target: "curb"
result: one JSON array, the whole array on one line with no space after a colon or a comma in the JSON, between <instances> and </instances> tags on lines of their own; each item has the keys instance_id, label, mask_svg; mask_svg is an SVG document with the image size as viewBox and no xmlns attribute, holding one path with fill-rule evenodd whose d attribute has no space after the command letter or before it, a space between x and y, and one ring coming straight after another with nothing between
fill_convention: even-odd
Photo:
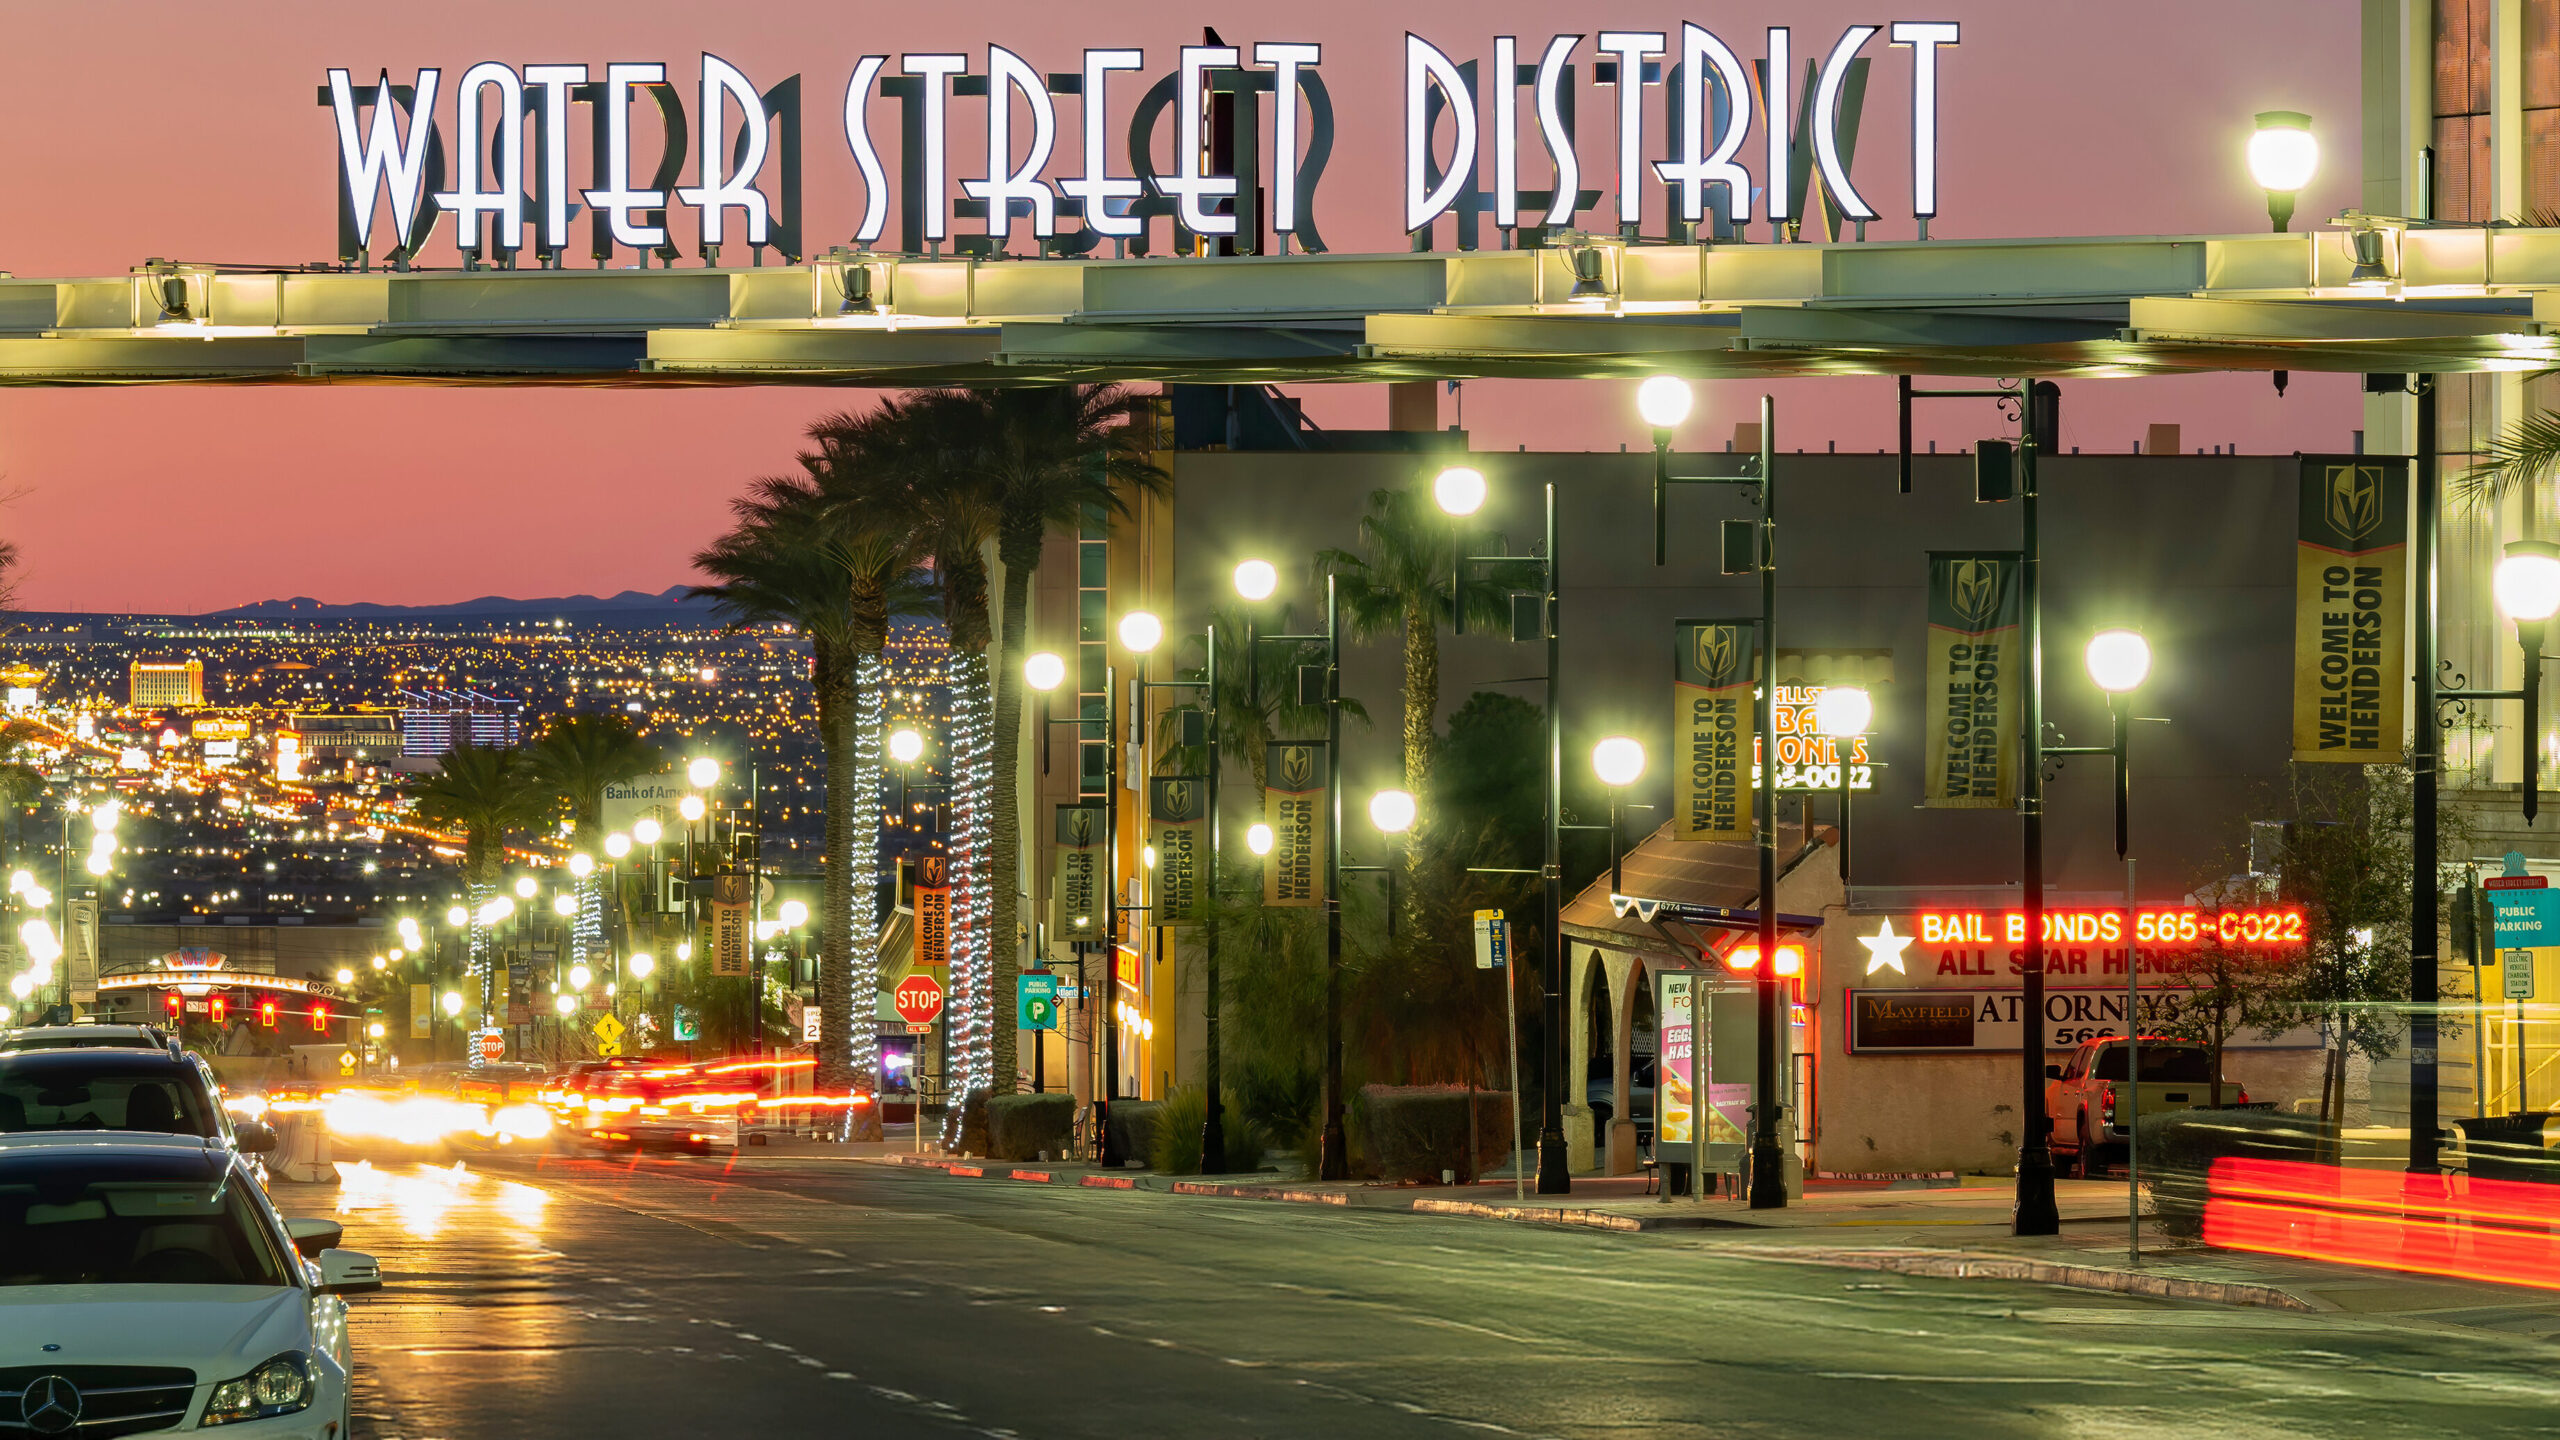
<instances>
[{"instance_id":1,"label":"curb","mask_svg":"<svg viewBox=\"0 0 2560 1440\"><path fill-rule=\"evenodd\" d=\"M1747 1252L1757 1258L1939 1278L2017 1281L2154 1298L2316 1313L2323 1308L2278 1287L2244 1282L2208 1281L2092 1266L1971 1252L1849 1251L1767 1247Z\"/></svg>"},{"instance_id":2,"label":"curb","mask_svg":"<svg viewBox=\"0 0 2560 1440\"><path fill-rule=\"evenodd\" d=\"M1343 1208L1350 1205L1349 1192L1300 1190L1274 1187L1229 1185L1210 1182L1177 1180L1170 1187L1170 1193L1330 1205Z\"/></svg>"},{"instance_id":3,"label":"curb","mask_svg":"<svg viewBox=\"0 0 2560 1440\"><path fill-rule=\"evenodd\" d=\"M1483 1202L1422 1198L1416 1198L1409 1207L1415 1213L1471 1217L1563 1228L1582 1228L1622 1233L1635 1233L1679 1229L1755 1229L1759 1227L1703 1216L1635 1216L1583 1209L1488 1204Z\"/></svg>"}]
</instances>

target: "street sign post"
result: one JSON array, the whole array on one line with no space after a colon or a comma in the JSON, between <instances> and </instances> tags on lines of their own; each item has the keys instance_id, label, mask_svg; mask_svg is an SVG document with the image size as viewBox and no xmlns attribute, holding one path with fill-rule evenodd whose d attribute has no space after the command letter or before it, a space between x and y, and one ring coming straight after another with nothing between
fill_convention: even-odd
<instances>
[{"instance_id":1,"label":"street sign post","mask_svg":"<svg viewBox=\"0 0 2560 1440\"><path fill-rule=\"evenodd\" d=\"M2503 950L2502 955L2504 998L2512 1000L2529 1000L2535 997L2535 982L2532 951L2522 948Z\"/></svg>"},{"instance_id":2,"label":"street sign post","mask_svg":"<svg viewBox=\"0 0 2560 1440\"><path fill-rule=\"evenodd\" d=\"M597 1020L591 1028L598 1039L598 1055L605 1058L614 1058L622 1052L619 1042L626 1029L610 1012Z\"/></svg>"}]
</instances>

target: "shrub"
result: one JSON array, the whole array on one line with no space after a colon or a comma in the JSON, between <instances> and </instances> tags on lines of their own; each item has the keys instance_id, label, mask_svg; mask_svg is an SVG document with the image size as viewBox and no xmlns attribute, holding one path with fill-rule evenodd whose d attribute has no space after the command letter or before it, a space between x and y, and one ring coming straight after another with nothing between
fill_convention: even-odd
<instances>
[{"instance_id":1,"label":"shrub","mask_svg":"<svg viewBox=\"0 0 2560 1440\"><path fill-rule=\"evenodd\" d=\"M985 1106L989 1157L1009 1161L1037 1161L1045 1153L1051 1158L1063 1158L1071 1148L1076 1097L1063 1093L1025 1093L991 1097Z\"/></svg>"},{"instance_id":2,"label":"shrub","mask_svg":"<svg viewBox=\"0 0 2560 1440\"><path fill-rule=\"evenodd\" d=\"M1185 1086L1172 1091L1155 1114L1150 1155L1151 1166L1159 1173L1185 1175L1203 1173L1202 1145L1206 1116L1206 1093L1199 1087ZM1214 1173L1233 1174L1259 1170L1265 1141L1259 1127L1222 1095L1222 1120L1226 1153Z\"/></svg>"},{"instance_id":3,"label":"shrub","mask_svg":"<svg viewBox=\"0 0 2560 1440\"><path fill-rule=\"evenodd\" d=\"M1367 1115L1367 1154L1382 1179L1437 1183L1445 1170L1469 1181L1510 1152L1511 1115L1508 1093L1455 1086L1394 1087L1374 1085L1362 1089Z\"/></svg>"},{"instance_id":4,"label":"shrub","mask_svg":"<svg viewBox=\"0 0 2560 1440\"><path fill-rule=\"evenodd\" d=\"M1108 1106L1108 1125L1111 1142L1110 1151L1124 1163L1130 1160L1147 1161L1152 1154L1158 1114L1163 1102L1121 1098L1111 1100Z\"/></svg>"},{"instance_id":5,"label":"shrub","mask_svg":"<svg viewBox=\"0 0 2560 1440\"><path fill-rule=\"evenodd\" d=\"M2140 1168L2158 1226L2165 1235L2189 1239L2201 1235L2210 1167L2215 1159L2239 1156L2334 1164L2338 1131L2315 1118L2252 1110L2187 1110L2143 1122L2140 1132Z\"/></svg>"}]
</instances>

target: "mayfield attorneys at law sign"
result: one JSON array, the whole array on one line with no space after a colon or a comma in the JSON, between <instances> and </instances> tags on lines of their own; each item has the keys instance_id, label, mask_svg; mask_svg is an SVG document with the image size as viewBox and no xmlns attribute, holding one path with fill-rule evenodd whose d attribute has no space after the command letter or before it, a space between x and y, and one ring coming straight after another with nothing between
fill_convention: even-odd
<instances>
[{"instance_id":1,"label":"mayfield attorneys at law sign","mask_svg":"<svg viewBox=\"0 0 2560 1440\"><path fill-rule=\"evenodd\" d=\"M1284 249L1325 250L1316 212L1337 133L1322 44L1287 39L1174 47L1169 67L1139 48L1086 48L1070 70L1046 71L1000 43L977 53L860 54L841 79L759 81L717 54L702 52L690 78L664 59L590 65L481 60L451 82L438 66L363 82L351 68L328 69L316 95L334 125L340 182L340 255L352 263L375 253L377 210L388 203L392 257L418 258L448 212L454 246L473 258L509 266L528 248L545 267L566 263L578 209L588 212L588 256L601 265L622 252L676 256L670 214L690 208L705 261L732 242L802 257L804 149L825 133L818 183L854 185L863 205L852 238L865 249L885 241L894 211L899 251L935 249L969 219L996 251L1021 227L1049 254L1085 254L1106 238L1145 248L1150 219L1170 219L1177 244L1242 236L1241 250L1259 251L1266 227ZM1940 58L1962 38L1953 22L1859 24L1800 48L1789 26L1766 29L1755 61L1703 25L1487 40L1484 55L1462 60L1435 40L1409 33L1402 42L1402 226L1413 232L1456 213L1467 246L1481 214L1503 227L1577 228L1600 197L1585 187L1575 136L1581 84L1604 90L1617 137L1604 173L1616 197L1596 228L1636 224L1645 188L1660 185L1684 225L1798 224L1814 183L1830 215L1862 223L1879 217L1851 173L1871 51L1902 50L1910 68L1910 211L1924 226L1937 209ZM953 154L951 124L960 105L983 115L983 155ZM1535 145L1543 186L1524 189L1522 131ZM1114 86L1136 106L1124 130L1112 124ZM657 124L634 126L643 105Z\"/></svg>"}]
</instances>

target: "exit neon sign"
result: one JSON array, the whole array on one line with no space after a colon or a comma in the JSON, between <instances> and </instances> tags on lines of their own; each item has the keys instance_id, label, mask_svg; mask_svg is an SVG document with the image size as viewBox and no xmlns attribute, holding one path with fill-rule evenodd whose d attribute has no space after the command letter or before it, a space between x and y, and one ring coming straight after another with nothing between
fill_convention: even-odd
<instances>
[{"instance_id":1,"label":"exit neon sign","mask_svg":"<svg viewBox=\"0 0 2560 1440\"><path fill-rule=\"evenodd\" d=\"M2043 938L2048 944L2124 944L2129 927L2134 944L2165 948L2194 948L2217 945L2257 949L2299 949L2307 943L2305 915L2299 908L2272 907L2213 911L2189 908L2137 909L2130 918L2120 909L2049 909L2043 916ZM1940 911L1918 914L1919 942L1929 945L2024 945L2029 932L2024 912Z\"/></svg>"}]
</instances>

